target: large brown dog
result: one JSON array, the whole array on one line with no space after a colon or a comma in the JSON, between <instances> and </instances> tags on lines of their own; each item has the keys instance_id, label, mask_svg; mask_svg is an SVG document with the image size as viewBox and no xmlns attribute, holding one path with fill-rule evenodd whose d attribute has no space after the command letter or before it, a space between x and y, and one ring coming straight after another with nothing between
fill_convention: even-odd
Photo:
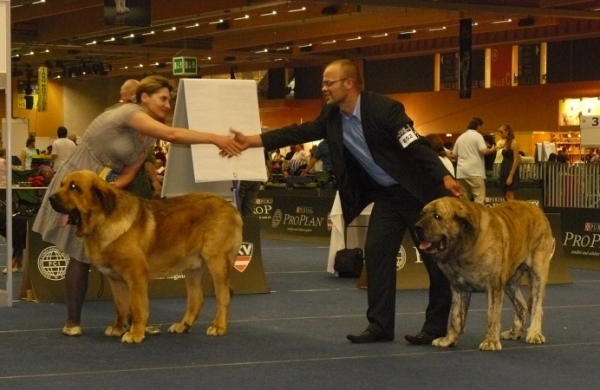
<instances>
[{"instance_id":1,"label":"large brown dog","mask_svg":"<svg viewBox=\"0 0 600 390\"><path fill-rule=\"evenodd\" d=\"M415 226L415 233L420 243L420 248L434 257L450 282L452 293L451 324L448 334L444 337L434 340L432 344L439 347L455 346L463 331L472 291L486 291L488 299L487 328L485 339L479 346L479 350L502 350L500 339L519 339L523 332L527 311L531 313L531 324L527 331L526 343L541 344L546 341L541 331L543 312L542 305L548 277L550 262L554 249L554 241L549 223L543 212L535 205L522 201L505 202L493 208L459 199L447 197L433 201L424 207L421 218ZM515 315L512 327L509 331L500 332L503 289L511 300L515 309ZM530 294L528 307L520 291L519 283L523 274L528 274Z\"/></svg>"},{"instance_id":2,"label":"large brown dog","mask_svg":"<svg viewBox=\"0 0 600 390\"><path fill-rule=\"evenodd\" d=\"M168 331L174 333L183 333L190 330L204 305L201 281L204 270L208 269L214 283L217 308L216 317L205 333L212 336L223 335L227 332L230 297L230 272L242 241L242 220L235 207L220 197L206 193L198 193L162 200L146 200L117 189L90 171L79 171L66 175L60 187L50 198L51 206L59 212L66 214L77 227L77 234L82 237L87 255L103 274L107 276L113 293L117 316L114 324L106 328L104 335L122 337L122 342L137 343L143 341L148 318L148 283L150 279L184 273L187 291L187 310L181 322L173 324ZM131 330L127 331L129 314L132 318Z\"/></svg>"}]
</instances>

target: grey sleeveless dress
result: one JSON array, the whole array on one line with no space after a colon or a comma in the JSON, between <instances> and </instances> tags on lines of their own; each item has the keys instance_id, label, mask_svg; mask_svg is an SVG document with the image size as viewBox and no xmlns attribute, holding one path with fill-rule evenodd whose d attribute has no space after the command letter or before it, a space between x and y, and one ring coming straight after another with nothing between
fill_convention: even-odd
<instances>
[{"instance_id":1,"label":"grey sleeveless dress","mask_svg":"<svg viewBox=\"0 0 600 390\"><path fill-rule=\"evenodd\" d=\"M76 227L71 225L61 228L58 225L59 214L52 209L48 199L56 190L65 176L72 172L80 170L89 170L99 173L105 166L119 171L125 166L134 163L140 155L145 153L148 148L155 144L156 139L144 135L126 125L127 121L136 113L142 111L141 107L135 104L125 104L120 107L105 112L100 115L90 124L69 160L57 171L47 190L34 223L32 229L42 235L43 240L54 244L62 251L81 262L90 263L89 259L85 255L83 245L80 238L75 235Z\"/></svg>"}]
</instances>

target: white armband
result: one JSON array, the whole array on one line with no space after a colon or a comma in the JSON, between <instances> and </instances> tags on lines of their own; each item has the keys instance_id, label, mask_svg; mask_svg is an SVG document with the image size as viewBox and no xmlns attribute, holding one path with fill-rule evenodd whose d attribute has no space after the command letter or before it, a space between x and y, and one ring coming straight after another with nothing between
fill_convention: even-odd
<instances>
[{"instance_id":1,"label":"white armband","mask_svg":"<svg viewBox=\"0 0 600 390\"><path fill-rule=\"evenodd\" d=\"M420 136L414 129L411 124L407 124L399 130L397 134L397 137L401 146L404 148L408 147L412 143L417 140Z\"/></svg>"}]
</instances>

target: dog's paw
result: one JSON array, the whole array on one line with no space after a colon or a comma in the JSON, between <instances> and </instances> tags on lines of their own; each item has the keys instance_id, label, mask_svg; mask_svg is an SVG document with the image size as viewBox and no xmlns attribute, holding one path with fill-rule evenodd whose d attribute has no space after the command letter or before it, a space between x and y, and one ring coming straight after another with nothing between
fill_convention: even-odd
<instances>
[{"instance_id":1,"label":"dog's paw","mask_svg":"<svg viewBox=\"0 0 600 390\"><path fill-rule=\"evenodd\" d=\"M522 332L520 332L516 331L511 330L507 331L501 332L500 337L501 339L508 340L517 340L521 338L522 336Z\"/></svg>"},{"instance_id":2,"label":"dog's paw","mask_svg":"<svg viewBox=\"0 0 600 390\"><path fill-rule=\"evenodd\" d=\"M206 335L213 336L222 336L226 334L227 333L227 329L226 328L215 326L214 324L209 327L208 327L206 331Z\"/></svg>"},{"instance_id":3,"label":"dog's paw","mask_svg":"<svg viewBox=\"0 0 600 390\"><path fill-rule=\"evenodd\" d=\"M170 326L168 330L169 333L179 333L177 334L187 333L191 330L191 326L185 322L181 323L176 323Z\"/></svg>"},{"instance_id":4,"label":"dog's paw","mask_svg":"<svg viewBox=\"0 0 600 390\"><path fill-rule=\"evenodd\" d=\"M445 336L447 337L443 337L439 338L433 340L432 343L433 346L445 348L454 346L457 344L457 340L453 337Z\"/></svg>"},{"instance_id":5,"label":"dog's paw","mask_svg":"<svg viewBox=\"0 0 600 390\"><path fill-rule=\"evenodd\" d=\"M484 351L498 351L502 350L502 346L500 342L496 340L484 340L479 346L479 350Z\"/></svg>"},{"instance_id":6,"label":"dog's paw","mask_svg":"<svg viewBox=\"0 0 600 390\"><path fill-rule=\"evenodd\" d=\"M526 341L526 343L531 344L544 344L545 342L546 341L544 336L540 333L536 333L532 334L527 334Z\"/></svg>"},{"instance_id":7,"label":"dog's paw","mask_svg":"<svg viewBox=\"0 0 600 390\"><path fill-rule=\"evenodd\" d=\"M120 337L124 335L127 329L125 326L119 326L109 325L105 330L104 334L108 337Z\"/></svg>"},{"instance_id":8,"label":"dog's paw","mask_svg":"<svg viewBox=\"0 0 600 390\"><path fill-rule=\"evenodd\" d=\"M145 336L145 334L144 333L140 334L142 335L131 332L127 332L122 336L121 341L123 343L130 343L128 344L135 343L140 343L144 340Z\"/></svg>"}]
</instances>

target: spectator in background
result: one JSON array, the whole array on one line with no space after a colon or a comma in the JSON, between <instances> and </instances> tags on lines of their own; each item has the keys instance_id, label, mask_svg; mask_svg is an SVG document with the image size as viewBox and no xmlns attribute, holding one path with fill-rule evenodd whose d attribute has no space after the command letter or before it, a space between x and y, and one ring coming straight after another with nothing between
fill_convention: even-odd
<instances>
[{"instance_id":1,"label":"spectator in background","mask_svg":"<svg viewBox=\"0 0 600 390\"><path fill-rule=\"evenodd\" d=\"M21 154L22 170L30 170L32 162L33 156L38 155L39 153L35 146L36 141L35 137L31 136L26 140L26 148L22 150Z\"/></svg>"},{"instance_id":2,"label":"spectator in background","mask_svg":"<svg viewBox=\"0 0 600 390\"><path fill-rule=\"evenodd\" d=\"M6 182L7 178L6 175L7 171L6 150L7 149L1 148L0 149L0 186L6 186Z\"/></svg>"},{"instance_id":3,"label":"spectator in background","mask_svg":"<svg viewBox=\"0 0 600 390\"><path fill-rule=\"evenodd\" d=\"M322 171L331 174L333 169L330 154L327 140L323 140L317 147L307 166L301 173L301 176L306 176L314 167L318 160L322 162Z\"/></svg>"},{"instance_id":4,"label":"spectator in background","mask_svg":"<svg viewBox=\"0 0 600 390\"><path fill-rule=\"evenodd\" d=\"M454 166L452 162L447 155L447 151L443 145L441 138L436 134L428 134L425 138L429 143L430 147L434 150L444 165L453 177L455 177L455 170Z\"/></svg>"},{"instance_id":5,"label":"spectator in background","mask_svg":"<svg viewBox=\"0 0 600 390\"><path fill-rule=\"evenodd\" d=\"M77 144L77 140L78 138L76 134L70 134L68 135L68 139L69 139L74 143L75 143L76 146Z\"/></svg>"},{"instance_id":6,"label":"spectator in background","mask_svg":"<svg viewBox=\"0 0 600 390\"><path fill-rule=\"evenodd\" d=\"M486 177L490 179L493 175L493 172L496 155L495 153L491 153L484 156L484 162ZM487 147L490 148L496 144L494 136L488 134L483 136Z\"/></svg>"},{"instance_id":7,"label":"spectator in background","mask_svg":"<svg viewBox=\"0 0 600 390\"><path fill-rule=\"evenodd\" d=\"M473 199L476 203L484 204L486 194L485 179L485 171L484 156L495 152L495 145L491 148L487 147L483 137L480 132L483 122L480 118L475 117L468 123L468 129L462 134L458 138L454 146L453 154L457 159L457 164L456 177L465 192L466 199Z\"/></svg>"},{"instance_id":8,"label":"spectator in background","mask_svg":"<svg viewBox=\"0 0 600 390\"><path fill-rule=\"evenodd\" d=\"M502 151L503 160L501 164L499 182L501 190L503 191L505 200L515 200L515 191L518 189L520 180L519 166L521 162L521 158L519 145L515 138L513 129L510 125L504 124L499 129L499 134L505 141Z\"/></svg>"},{"instance_id":9,"label":"spectator in background","mask_svg":"<svg viewBox=\"0 0 600 390\"><path fill-rule=\"evenodd\" d=\"M72 154L76 148L75 143L71 140L67 138L68 134L68 130L63 126L59 126L57 129L57 139L53 141L52 146L51 163L54 171L57 171L68 159Z\"/></svg>"}]
</instances>

